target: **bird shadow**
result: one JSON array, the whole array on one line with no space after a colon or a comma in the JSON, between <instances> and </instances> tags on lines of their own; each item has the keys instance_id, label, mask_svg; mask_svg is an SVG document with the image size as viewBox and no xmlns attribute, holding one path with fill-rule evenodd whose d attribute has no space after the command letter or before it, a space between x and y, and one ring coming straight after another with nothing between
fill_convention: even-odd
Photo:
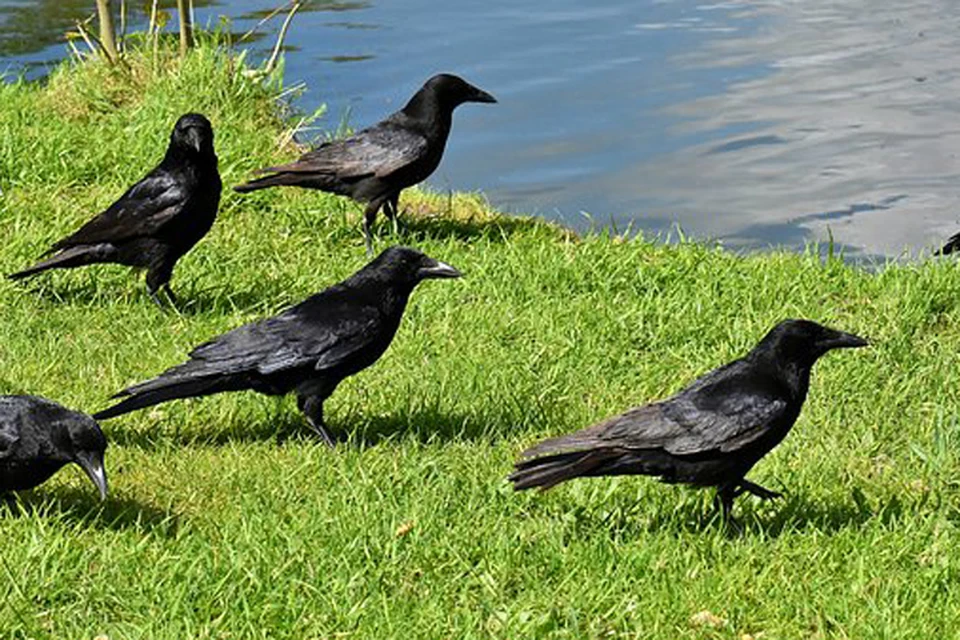
<instances>
[{"instance_id":1,"label":"bird shadow","mask_svg":"<svg viewBox=\"0 0 960 640\"><path fill-rule=\"evenodd\" d=\"M738 538L758 536L771 539L798 532L812 530L829 534L852 528L860 528L870 521L879 519L883 523L893 522L903 514L903 504L895 498L884 504L872 505L861 499L862 493L855 489L849 498L827 502L811 500L803 495L790 495L781 500L764 502L741 500L735 505L733 518L725 520L713 505L712 496L683 500L673 510L659 509L652 513L639 502L600 510L583 507L575 509L572 516L575 535L607 534L615 541L636 539L642 535L659 532L678 532L701 534L715 532L730 538Z\"/></svg>"},{"instance_id":2,"label":"bird shadow","mask_svg":"<svg viewBox=\"0 0 960 640\"><path fill-rule=\"evenodd\" d=\"M260 310L268 314L272 302L286 298L287 292L281 286L259 286L257 287L228 291L223 287L194 290L185 290L182 294L178 293L178 301L176 306L165 305L163 309L186 316L218 315L243 311L253 311Z\"/></svg>"},{"instance_id":3,"label":"bird shadow","mask_svg":"<svg viewBox=\"0 0 960 640\"><path fill-rule=\"evenodd\" d=\"M35 280L28 283L23 283L18 286L23 292L34 297L39 301L51 304L72 304L92 306L102 306L112 300L104 290L97 284L86 279L73 281L52 283L39 280Z\"/></svg>"},{"instance_id":4,"label":"bird shadow","mask_svg":"<svg viewBox=\"0 0 960 640\"><path fill-rule=\"evenodd\" d=\"M539 219L522 217L472 218L463 219L434 214L427 215L416 213L400 216L400 237L411 238L415 241L453 239L464 241L480 239L496 242L503 242L515 235L538 230L561 237L575 237L574 232L557 225L552 225ZM388 220L385 226L390 229Z\"/></svg>"},{"instance_id":5,"label":"bird shadow","mask_svg":"<svg viewBox=\"0 0 960 640\"><path fill-rule=\"evenodd\" d=\"M166 422L161 426L155 424L142 428L123 428L123 424L103 428L111 443L118 446L136 448L146 451L152 451L174 447L220 447L235 444L259 443L274 440L279 444L284 444L287 440L299 438L307 439L313 436L305 420L296 420L294 415L288 416L284 415L272 420L235 421L215 430L191 428L182 428L175 422L171 429Z\"/></svg>"},{"instance_id":6,"label":"bird shadow","mask_svg":"<svg viewBox=\"0 0 960 640\"><path fill-rule=\"evenodd\" d=\"M410 438L421 444L455 441L474 441L495 442L511 432L516 422L509 414L498 415L451 413L428 408L399 412L382 416L344 415L328 422L328 431L335 442L335 448L353 447L363 448ZM170 447L217 446L275 441L279 446L291 442L324 444L311 428L301 413L278 403L277 408L250 417L234 419L214 431L187 427L159 428L154 425L137 429L123 427L122 423L113 428L107 427L105 431L113 444L151 450Z\"/></svg>"},{"instance_id":7,"label":"bird shadow","mask_svg":"<svg viewBox=\"0 0 960 640\"><path fill-rule=\"evenodd\" d=\"M355 420L348 419L335 426L335 438L349 446L368 447L400 440L412 440L421 444L429 444L441 442L497 442L513 431L518 421L510 413L474 413L445 411L439 408L426 407L407 410L401 410L387 415L369 416ZM347 432L341 427L352 422L355 426Z\"/></svg>"},{"instance_id":8,"label":"bird shadow","mask_svg":"<svg viewBox=\"0 0 960 640\"><path fill-rule=\"evenodd\" d=\"M65 523L119 531L131 529L172 538L179 528L179 518L176 513L123 495L112 495L102 502L95 492L67 487L58 487L54 489L37 489L21 492L0 501L0 518L35 517L45 517L55 515Z\"/></svg>"},{"instance_id":9,"label":"bird shadow","mask_svg":"<svg viewBox=\"0 0 960 640\"><path fill-rule=\"evenodd\" d=\"M42 302L54 305L69 304L99 308L119 300L131 305L142 306L161 312L190 316L215 315L262 308L266 312L270 301L284 298L286 292L281 286L264 281L260 282L259 286L230 290L223 286L195 290L186 285L177 289L175 303L159 293L160 306L150 298L145 287L133 293L122 289L108 290L103 285L87 280L67 283L32 283L24 286L24 291Z\"/></svg>"}]
</instances>

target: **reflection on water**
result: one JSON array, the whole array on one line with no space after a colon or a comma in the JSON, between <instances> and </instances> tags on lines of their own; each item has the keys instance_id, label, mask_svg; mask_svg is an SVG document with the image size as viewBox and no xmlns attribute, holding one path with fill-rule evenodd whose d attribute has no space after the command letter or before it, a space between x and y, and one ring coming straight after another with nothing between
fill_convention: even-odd
<instances>
[{"instance_id":1,"label":"reflection on water","mask_svg":"<svg viewBox=\"0 0 960 640\"><path fill-rule=\"evenodd\" d=\"M853 255L895 255L936 243L960 228L958 79L952 55L960 46L960 14L949 0L879 3L868 0L735 0L711 3L688 0L555 0L547 5L501 0L483 2L408 0L402 3L311 2L295 21L288 40L287 72L290 82L304 80L312 90L300 99L305 110L325 101L330 108L326 127L335 128L345 112L354 126L368 125L401 106L424 79L436 71L454 71L496 95L501 102L492 109L458 109L447 156L430 183L437 189L480 189L505 209L542 214L580 228L605 224L657 232L679 223L688 235L717 238L735 247L796 246L831 236ZM0 0L0 57L20 67L64 55L56 42L73 21L92 12L93 0ZM276 0L224 0L211 7L197 1L197 21L214 23L217 13L232 15L237 32L250 28L280 3ZM255 45L269 49L271 37Z\"/></svg>"},{"instance_id":2,"label":"reflection on water","mask_svg":"<svg viewBox=\"0 0 960 640\"><path fill-rule=\"evenodd\" d=\"M762 63L773 72L734 84L724 91L676 106L675 112L686 118L670 135L694 135L752 122L750 135L715 144L694 144L653 165L624 167L605 183L613 187L636 179L637 172L646 172L658 185L658 197L679 203L691 216L689 229L708 235L729 237L740 243L801 241L810 237L825 238L831 230L837 240L870 253L896 255L906 247L930 246L960 228L960 162L956 154L960 140L960 73L953 58L960 43L960 19L954 2L933 0L882 6L866 0L737 3L751 15L766 15L763 27L741 40L712 42L710 46L683 56L679 64L722 69ZM712 214L693 220L693 211Z\"/></svg>"},{"instance_id":3,"label":"reflection on water","mask_svg":"<svg viewBox=\"0 0 960 640\"><path fill-rule=\"evenodd\" d=\"M11 59L23 65L31 66L65 54L63 47L57 47L60 51L44 52L47 48L62 43L66 32L75 28L76 22L84 20L95 14L96 6L94 0L0 0L0 60ZM133 25L146 23L145 16L152 3L127 1L127 20ZM194 5L202 9L210 5L212 0L194 0ZM171 2L160 2L159 7L176 6ZM119 6L118 1L112 4Z\"/></svg>"}]
</instances>

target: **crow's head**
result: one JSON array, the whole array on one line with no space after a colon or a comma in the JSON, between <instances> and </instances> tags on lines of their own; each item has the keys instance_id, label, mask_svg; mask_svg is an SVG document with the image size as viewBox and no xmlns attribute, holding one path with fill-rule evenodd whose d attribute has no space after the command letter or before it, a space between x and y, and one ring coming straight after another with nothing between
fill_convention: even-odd
<instances>
[{"instance_id":1,"label":"crow's head","mask_svg":"<svg viewBox=\"0 0 960 640\"><path fill-rule=\"evenodd\" d=\"M866 340L856 335L836 330L809 320L797 319L789 319L778 323L763 339L754 350L754 352L772 356L778 361L786 364L791 362L802 365L811 365L820 357L832 349L865 347L869 344Z\"/></svg>"},{"instance_id":2,"label":"crow's head","mask_svg":"<svg viewBox=\"0 0 960 640\"><path fill-rule=\"evenodd\" d=\"M70 453L72 461L81 467L99 491L102 499L106 499L108 490L106 473L104 466L104 454L107 446L107 442L97 422L88 416L76 413L71 419L63 422L61 427L66 429L70 444Z\"/></svg>"},{"instance_id":3,"label":"crow's head","mask_svg":"<svg viewBox=\"0 0 960 640\"><path fill-rule=\"evenodd\" d=\"M187 113L178 119L171 134L171 147L175 147L182 152L186 152L204 155L212 155L214 151L214 135L211 123L205 116L197 113Z\"/></svg>"},{"instance_id":4,"label":"crow's head","mask_svg":"<svg viewBox=\"0 0 960 640\"><path fill-rule=\"evenodd\" d=\"M25 431L21 436L39 442L41 451L46 451L50 459L61 464L76 463L82 468L100 492L101 498L105 499L107 494L107 480L104 468L104 454L107 442L97 422L86 414L70 410L54 402L34 396L3 396L0 401L5 407L5 414L12 410L19 414L18 419Z\"/></svg>"},{"instance_id":5,"label":"crow's head","mask_svg":"<svg viewBox=\"0 0 960 640\"><path fill-rule=\"evenodd\" d=\"M497 101L492 95L470 84L461 78L455 75L443 73L433 76L424 84L422 91L433 96L439 104L451 110L463 103L467 102L496 103Z\"/></svg>"},{"instance_id":6,"label":"crow's head","mask_svg":"<svg viewBox=\"0 0 960 640\"><path fill-rule=\"evenodd\" d=\"M414 286L422 280L434 278L457 278L462 275L458 270L447 264L434 259L415 249L399 246L394 246L386 249L367 266L363 271L371 271L395 284Z\"/></svg>"}]
</instances>

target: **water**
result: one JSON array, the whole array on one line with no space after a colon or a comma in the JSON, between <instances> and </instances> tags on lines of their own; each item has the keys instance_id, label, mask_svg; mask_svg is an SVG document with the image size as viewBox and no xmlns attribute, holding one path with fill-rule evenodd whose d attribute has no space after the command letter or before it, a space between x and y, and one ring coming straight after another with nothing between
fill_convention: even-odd
<instances>
[{"instance_id":1,"label":"water","mask_svg":"<svg viewBox=\"0 0 960 640\"><path fill-rule=\"evenodd\" d=\"M352 126L368 125L401 106L425 79L436 71L454 71L498 97L499 105L465 105L458 110L445 159L429 182L435 189L480 190L504 210L538 214L580 229L606 225L658 233L680 226L688 236L716 239L735 248L795 247L832 237L851 256L897 256L935 245L960 228L960 80L955 54L960 48L960 14L951 0L878 3L874 0L780 0L707 3L683 0L633 0L522 2L516 0L370 1L313 2L295 19L288 38L287 80L309 85L297 104L308 112L322 102L330 107L322 126L335 129L345 115ZM75 19L92 13L93 0L0 0L0 67L42 75L45 63L65 55L59 36ZM247 29L280 0L229 0L196 8L201 25L229 14L237 32ZM272 44L273 24L254 46L262 55Z\"/></svg>"}]
</instances>

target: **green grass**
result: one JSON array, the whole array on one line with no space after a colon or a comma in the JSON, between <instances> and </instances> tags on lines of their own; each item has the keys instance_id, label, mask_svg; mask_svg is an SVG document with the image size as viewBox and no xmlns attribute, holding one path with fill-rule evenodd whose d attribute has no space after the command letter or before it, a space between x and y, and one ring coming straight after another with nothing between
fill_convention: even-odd
<instances>
[{"instance_id":1,"label":"green grass","mask_svg":"<svg viewBox=\"0 0 960 640\"><path fill-rule=\"evenodd\" d=\"M768 254L739 257L714 247L593 236L580 238L534 220L501 218L477 197L413 194L400 200L410 213L409 230L399 239L380 224L378 246L403 241L464 270L464 280L426 283L416 291L395 342L378 364L344 383L327 404L328 421L349 442L332 452L311 439L293 402L244 393L172 403L104 423L113 496L102 505L80 471L71 467L0 514L0 629L4 638L384 638L944 638L960 629L959 468L960 271L953 260L886 266L872 273L814 255ZM186 303L181 313L163 313L148 300L140 277L121 267L94 267L0 286L0 391L37 393L90 412L105 407L110 394L182 360L189 347L226 329L273 312L345 277L364 264L358 205L316 193L272 189L245 198L225 190L220 216L211 234L179 264L172 285ZM15 83L0 87L0 272L15 271L111 201L158 160L175 117L187 110L205 111L214 123L225 185L238 184L256 167L293 156L274 99L281 87L253 85L226 56L205 45L181 67L170 59L132 56L127 72L92 64L60 68L45 85ZM782 502L737 501L742 531L728 532L713 516L710 493L666 486L646 478L581 479L544 494L514 494L504 480L518 451L539 438L566 432L679 389L692 378L746 351L776 320L803 316L871 337L872 349L829 354L817 367L805 411L787 440L755 468L751 479L788 493Z\"/></svg>"}]
</instances>

